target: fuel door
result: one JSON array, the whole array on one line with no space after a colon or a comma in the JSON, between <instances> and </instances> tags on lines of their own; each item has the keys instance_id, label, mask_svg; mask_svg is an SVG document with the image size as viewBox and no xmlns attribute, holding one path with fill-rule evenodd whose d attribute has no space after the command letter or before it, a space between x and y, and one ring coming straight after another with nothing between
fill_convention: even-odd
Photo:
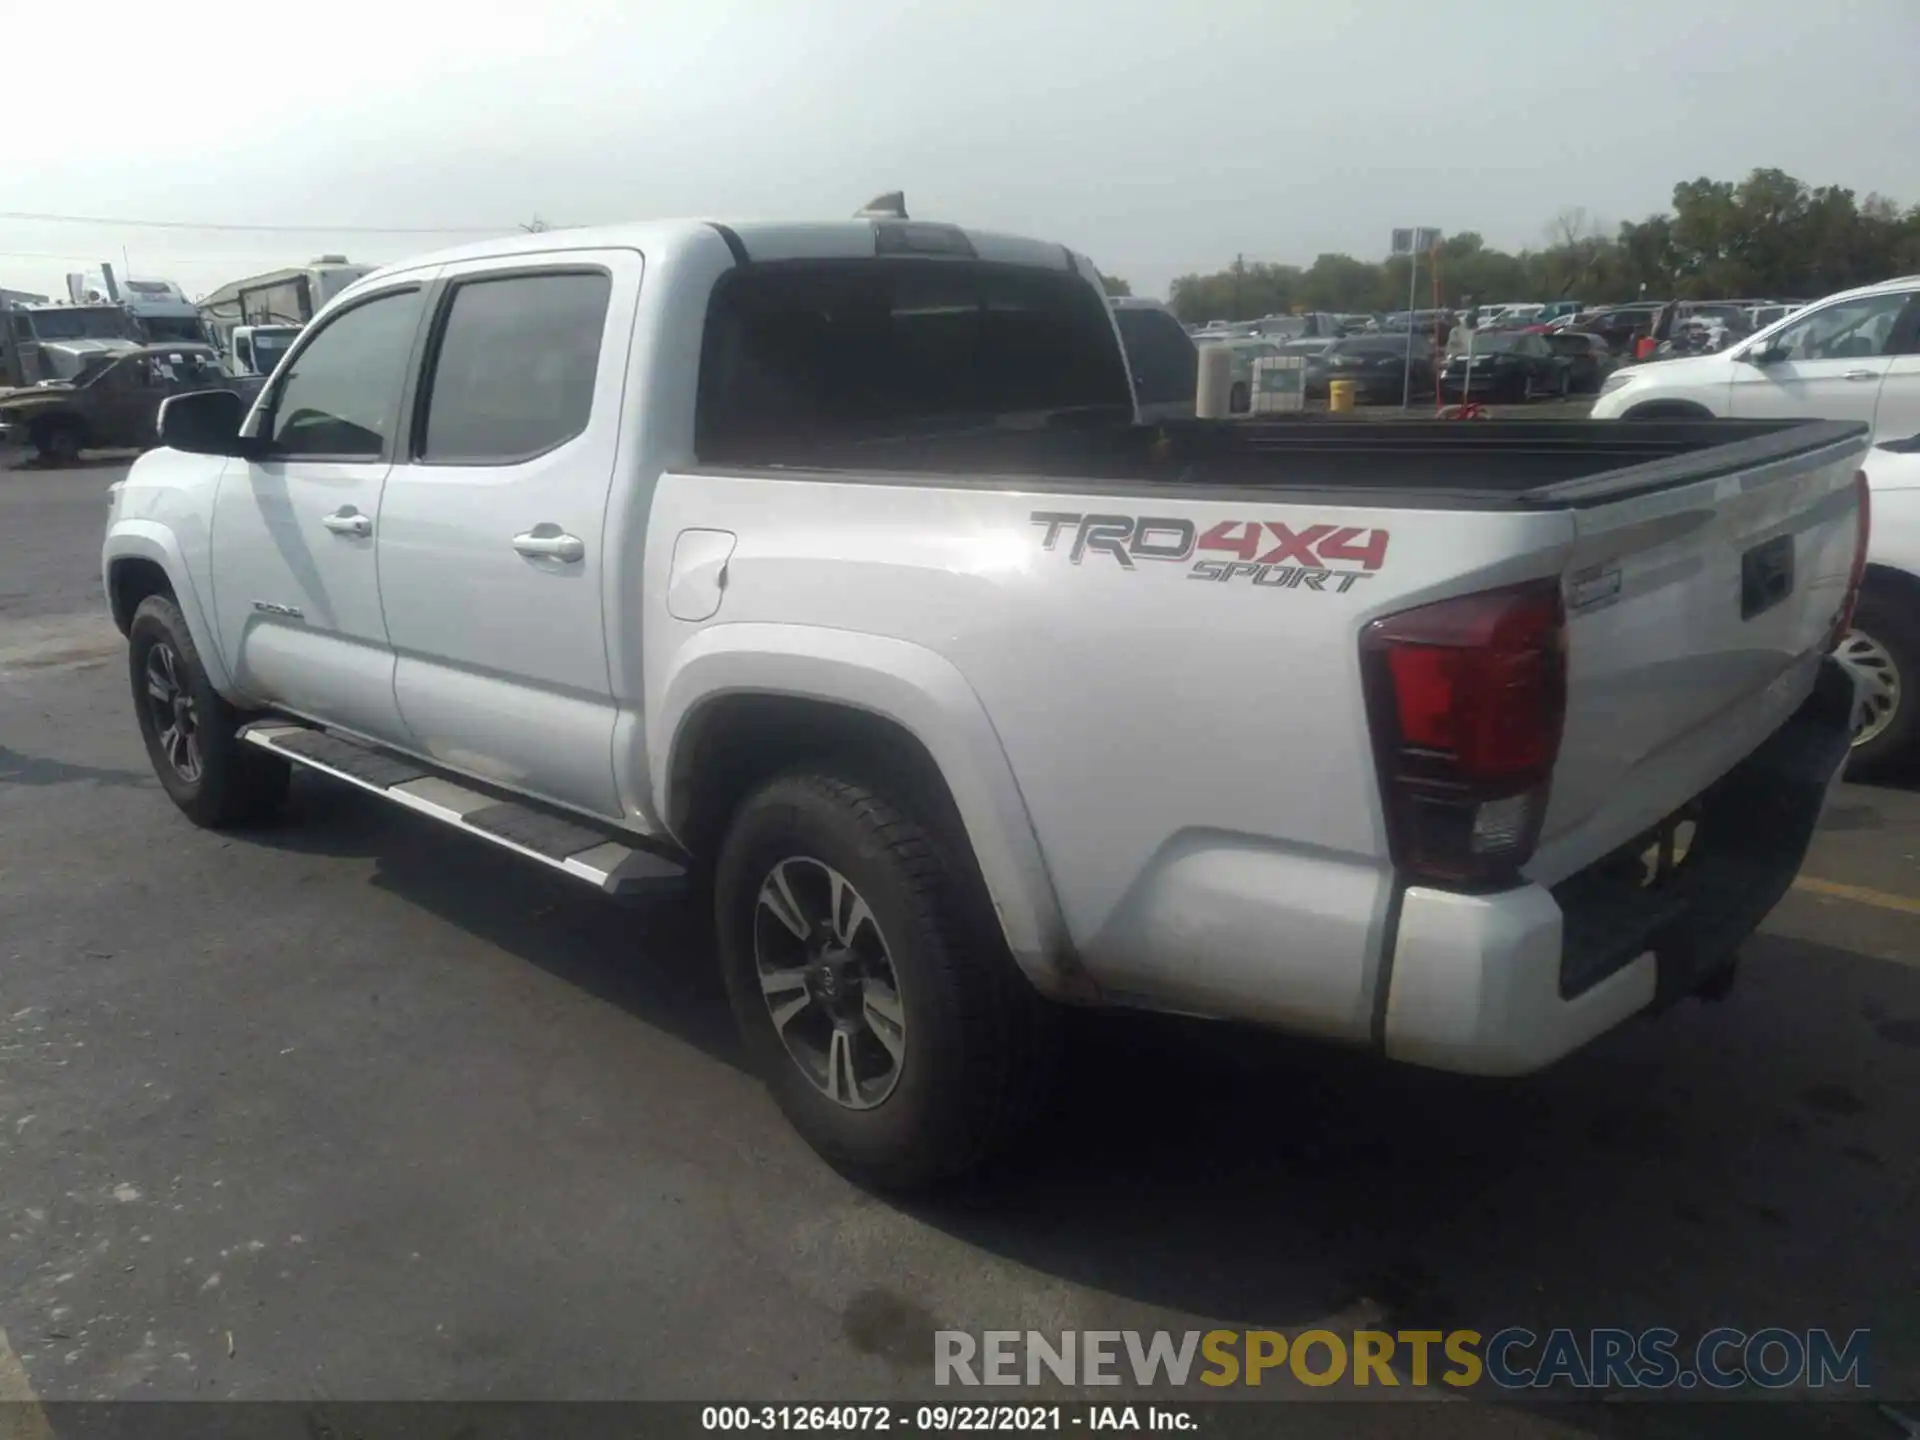
<instances>
[{"instance_id":1,"label":"fuel door","mask_svg":"<svg viewBox=\"0 0 1920 1440\"><path fill-rule=\"evenodd\" d=\"M667 609L676 620L698 622L711 618L722 605L727 582L727 567L737 539L732 532L709 529L686 529L676 539L667 586Z\"/></svg>"}]
</instances>

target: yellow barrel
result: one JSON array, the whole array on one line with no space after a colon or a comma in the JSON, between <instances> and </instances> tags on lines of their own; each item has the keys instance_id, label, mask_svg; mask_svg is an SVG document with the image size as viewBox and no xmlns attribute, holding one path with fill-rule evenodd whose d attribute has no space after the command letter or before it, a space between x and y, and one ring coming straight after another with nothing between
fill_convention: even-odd
<instances>
[{"instance_id":1,"label":"yellow barrel","mask_svg":"<svg viewBox=\"0 0 1920 1440\"><path fill-rule=\"evenodd\" d=\"M1343 412L1352 410L1354 402L1354 382L1350 380L1332 380L1329 384L1329 411L1334 412Z\"/></svg>"}]
</instances>

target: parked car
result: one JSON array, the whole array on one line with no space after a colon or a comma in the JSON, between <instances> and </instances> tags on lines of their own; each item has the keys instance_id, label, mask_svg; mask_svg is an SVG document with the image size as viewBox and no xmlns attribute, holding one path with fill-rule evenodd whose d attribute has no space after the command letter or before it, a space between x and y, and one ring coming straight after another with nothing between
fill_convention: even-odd
<instances>
[{"instance_id":1,"label":"parked car","mask_svg":"<svg viewBox=\"0 0 1920 1440\"><path fill-rule=\"evenodd\" d=\"M1450 342L1439 384L1441 398L1452 402L1467 398L1516 403L1552 396L1563 397L1571 392L1573 367L1570 359L1556 353L1544 335L1505 330L1472 332L1471 357L1465 332L1456 331Z\"/></svg>"},{"instance_id":2,"label":"parked car","mask_svg":"<svg viewBox=\"0 0 1920 1440\"><path fill-rule=\"evenodd\" d=\"M1140 297L1116 297L1110 300L1132 376L1141 420L1151 422L1195 416L1198 369L1198 346L1167 308L1158 301Z\"/></svg>"},{"instance_id":3,"label":"parked car","mask_svg":"<svg viewBox=\"0 0 1920 1440\"><path fill-rule=\"evenodd\" d=\"M200 390L222 388L253 395L259 383L227 375L211 345L124 343L90 356L75 378L14 390L0 398L0 451L19 455L31 450L46 464L69 464L85 449L143 448L157 442L156 416L168 397Z\"/></svg>"},{"instance_id":4,"label":"parked car","mask_svg":"<svg viewBox=\"0 0 1920 1440\"><path fill-rule=\"evenodd\" d=\"M1743 418L1808 417L1862 422L1870 426L1875 439L1900 438L1920 431L1920 276L1912 276L1831 296L1718 353L1649 363L1618 370L1606 379L1592 414L1601 419Z\"/></svg>"},{"instance_id":5,"label":"parked car","mask_svg":"<svg viewBox=\"0 0 1920 1440\"><path fill-rule=\"evenodd\" d=\"M1636 302L1583 313L1574 322L1575 328L1600 335L1608 344L1611 351L1617 355L1629 354L1636 338L1649 332L1665 302Z\"/></svg>"},{"instance_id":6,"label":"parked car","mask_svg":"<svg viewBox=\"0 0 1920 1440\"><path fill-rule=\"evenodd\" d=\"M1430 403L1435 391L1432 341L1416 332L1410 348L1406 332L1395 335L1374 335L1342 339L1308 361L1304 381L1307 398L1327 398L1331 380L1352 381L1358 403L1400 404L1405 396L1410 374L1413 399Z\"/></svg>"},{"instance_id":7,"label":"parked car","mask_svg":"<svg viewBox=\"0 0 1920 1440\"><path fill-rule=\"evenodd\" d=\"M250 411L231 391L174 395L160 412L163 441L113 487L101 561L140 735L166 796L197 825L238 826L281 808L294 764L604 890L642 895L710 876L717 956L751 1065L818 1151L867 1184L924 1186L979 1163L1046 1103L1057 1003L1130 1005L1259 1023L1441 1068L1498 1075L1535 1070L1646 1009L1729 980L1736 947L1787 890L1846 752L1857 687L1827 650L1861 563L1860 426L1736 424L1706 438L1572 422L1548 452L1530 434L1470 425L1135 424L1135 395L1093 262L1056 245L897 219L794 226L675 222L511 236L398 265L358 281L312 320ZM1643 890L1636 857L1699 818L1686 862Z\"/></svg>"},{"instance_id":8,"label":"parked car","mask_svg":"<svg viewBox=\"0 0 1920 1440\"><path fill-rule=\"evenodd\" d=\"M1562 328L1545 335L1546 342L1553 353L1569 362L1568 388L1572 393L1585 394L1597 393L1612 363L1611 351L1603 337L1592 333Z\"/></svg>"},{"instance_id":9,"label":"parked car","mask_svg":"<svg viewBox=\"0 0 1920 1440\"><path fill-rule=\"evenodd\" d=\"M1836 654L1861 676L1867 700L1865 720L1855 736L1850 774L1868 780L1912 768L1920 759L1920 433L1886 441L1874 448L1863 463L1872 496L1868 563L1850 628Z\"/></svg>"}]
</instances>

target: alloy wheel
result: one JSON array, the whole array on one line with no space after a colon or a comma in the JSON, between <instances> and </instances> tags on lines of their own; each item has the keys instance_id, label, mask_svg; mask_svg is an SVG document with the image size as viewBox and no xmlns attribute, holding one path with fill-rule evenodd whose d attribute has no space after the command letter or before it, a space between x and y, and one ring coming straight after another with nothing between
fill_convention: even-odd
<instances>
[{"instance_id":1,"label":"alloy wheel","mask_svg":"<svg viewBox=\"0 0 1920 1440\"><path fill-rule=\"evenodd\" d=\"M792 1060L822 1094L850 1110L868 1110L886 1101L899 1081L906 1053L907 1027L898 981L887 943L868 903L842 873L811 857L793 856L772 866L757 895L753 931L755 961L763 997L776 1031Z\"/></svg>"},{"instance_id":2,"label":"alloy wheel","mask_svg":"<svg viewBox=\"0 0 1920 1440\"><path fill-rule=\"evenodd\" d=\"M1869 743L1885 731L1898 712L1902 697L1901 675L1893 656L1882 644L1863 631L1855 630L1845 635L1835 655L1851 671L1865 680L1865 717L1852 742L1855 747Z\"/></svg>"},{"instance_id":3,"label":"alloy wheel","mask_svg":"<svg viewBox=\"0 0 1920 1440\"><path fill-rule=\"evenodd\" d=\"M197 709L191 692L183 680L184 667L172 645L160 640L148 650L145 668L146 698L157 744L170 767L182 781L191 784L198 781L204 768Z\"/></svg>"}]
</instances>

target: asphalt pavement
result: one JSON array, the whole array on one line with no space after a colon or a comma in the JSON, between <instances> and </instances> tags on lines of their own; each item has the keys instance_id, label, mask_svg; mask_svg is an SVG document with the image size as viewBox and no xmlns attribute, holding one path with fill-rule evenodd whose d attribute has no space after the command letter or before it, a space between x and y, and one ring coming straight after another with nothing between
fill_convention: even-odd
<instances>
[{"instance_id":1,"label":"asphalt pavement","mask_svg":"<svg viewBox=\"0 0 1920 1440\"><path fill-rule=\"evenodd\" d=\"M860 1193L816 1162L741 1067L720 987L694 918L678 903L628 908L356 793L301 775L285 821L242 835L202 833L179 817L152 778L131 717L122 646L100 602L97 554L113 467L0 473L0 1399L924 1398L935 1329L1378 1328L1871 1326L1877 1395L1920 1399L1920 794L1847 786L1796 889L1753 942L1732 995L1629 1026L1542 1075L1518 1082L1471 1081L1222 1028L1129 1017L1077 1026L1066 1102L1015 1166L939 1203L896 1204ZM1813 1421L1802 1409L1492 1404L1478 1395L1439 1407L1280 1406L1275 1434L1790 1435ZM1869 1410L1821 1413L1822 1433L1895 1434Z\"/></svg>"}]
</instances>

